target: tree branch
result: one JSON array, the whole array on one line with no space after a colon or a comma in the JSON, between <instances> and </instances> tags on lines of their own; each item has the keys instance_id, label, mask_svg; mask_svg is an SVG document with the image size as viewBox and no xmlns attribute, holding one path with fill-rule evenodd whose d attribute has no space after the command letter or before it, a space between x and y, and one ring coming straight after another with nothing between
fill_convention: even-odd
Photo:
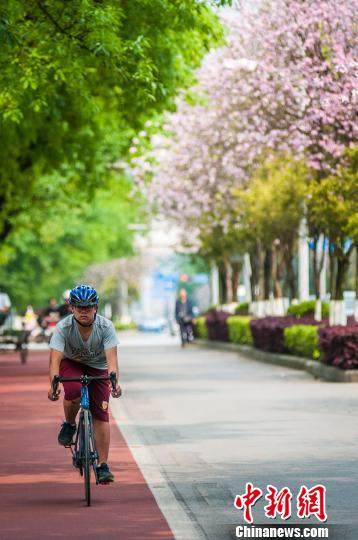
<instances>
[{"instance_id":1,"label":"tree branch","mask_svg":"<svg viewBox=\"0 0 358 540\"><path fill-rule=\"evenodd\" d=\"M41 1L42 0L37 0L37 4L39 8L46 17L47 17L57 30L67 37L78 42L79 46L83 49L87 51L92 53L93 51L88 47L84 44L82 39L72 34L65 28L61 26L58 22L52 15Z\"/></svg>"}]
</instances>

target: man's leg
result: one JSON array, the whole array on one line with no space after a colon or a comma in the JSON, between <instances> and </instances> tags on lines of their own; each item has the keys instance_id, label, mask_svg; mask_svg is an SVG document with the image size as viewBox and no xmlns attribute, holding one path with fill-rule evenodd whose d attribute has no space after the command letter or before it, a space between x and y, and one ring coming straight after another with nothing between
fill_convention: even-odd
<instances>
[{"instance_id":1,"label":"man's leg","mask_svg":"<svg viewBox=\"0 0 358 540\"><path fill-rule=\"evenodd\" d=\"M81 392L81 383L79 382L72 381L63 383L65 394L63 402L65 421L62 425L58 438L59 444L66 446L71 444L74 433L75 435L76 428L75 421L79 408ZM60 366L60 375L63 377L79 377L83 373L80 364L68 359L62 359Z\"/></svg>"},{"instance_id":2,"label":"man's leg","mask_svg":"<svg viewBox=\"0 0 358 540\"><path fill-rule=\"evenodd\" d=\"M68 400L64 399L63 401L64 413L66 421L67 422L71 424L75 424L77 414L79 410L80 404L80 397L77 398L72 400Z\"/></svg>"},{"instance_id":3,"label":"man's leg","mask_svg":"<svg viewBox=\"0 0 358 540\"><path fill-rule=\"evenodd\" d=\"M193 332L193 327L191 322L190 321L187 325L187 336L188 342L192 342L194 337Z\"/></svg>"},{"instance_id":4,"label":"man's leg","mask_svg":"<svg viewBox=\"0 0 358 540\"><path fill-rule=\"evenodd\" d=\"M182 320L179 322L180 330L181 342L182 346L184 346L186 339L185 329L185 325Z\"/></svg>"},{"instance_id":5,"label":"man's leg","mask_svg":"<svg viewBox=\"0 0 358 540\"><path fill-rule=\"evenodd\" d=\"M110 443L110 429L108 409L109 404L110 390L109 381L100 380L98 381L93 381L89 387L90 399L90 405L93 421L95 442L98 459L97 475L100 483L107 483L114 481L114 476L110 471L107 463ZM107 373L94 368L89 370L89 375L107 375Z\"/></svg>"},{"instance_id":6,"label":"man's leg","mask_svg":"<svg viewBox=\"0 0 358 540\"><path fill-rule=\"evenodd\" d=\"M107 463L108 459L109 450L110 442L110 429L109 422L103 421L93 418L95 443L98 456L98 465L101 465L103 463Z\"/></svg>"}]
</instances>

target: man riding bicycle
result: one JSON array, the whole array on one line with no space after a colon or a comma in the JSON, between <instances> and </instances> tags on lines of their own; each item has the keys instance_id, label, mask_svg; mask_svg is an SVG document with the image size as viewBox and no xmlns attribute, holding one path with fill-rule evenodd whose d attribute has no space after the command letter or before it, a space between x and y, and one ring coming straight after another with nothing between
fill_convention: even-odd
<instances>
[{"instance_id":1,"label":"man riding bicycle","mask_svg":"<svg viewBox=\"0 0 358 540\"><path fill-rule=\"evenodd\" d=\"M194 317L193 306L192 301L188 299L186 290L182 287L179 291L179 297L176 302L175 309L175 316L176 320L179 325L182 345L193 340L193 325Z\"/></svg>"},{"instance_id":2,"label":"man riding bicycle","mask_svg":"<svg viewBox=\"0 0 358 540\"><path fill-rule=\"evenodd\" d=\"M49 399L53 400L52 388L51 384L55 375L59 375L63 377L80 377L83 373L92 376L107 376L109 372L116 372L118 382L118 370L117 351L118 339L112 322L104 317L97 314L99 298L95 289L87 285L80 285L70 291L70 303L73 314L63 319L57 324L50 342L50 364L49 368L50 386L48 394ZM110 441L110 435L108 405L110 393L115 397L120 397L121 389L117 382L116 389L111 391L107 380L93 381L89 387L90 401L90 408L93 418L95 442L98 459L97 476L100 483L114 482L114 477L107 465ZM58 436L58 443L64 446L69 446L76 431L76 416L80 407L81 382L63 382L64 398L63 402L65 419ZM55 400L59 400L60 390L55 395Z\"/></svg>"}]
</instances>

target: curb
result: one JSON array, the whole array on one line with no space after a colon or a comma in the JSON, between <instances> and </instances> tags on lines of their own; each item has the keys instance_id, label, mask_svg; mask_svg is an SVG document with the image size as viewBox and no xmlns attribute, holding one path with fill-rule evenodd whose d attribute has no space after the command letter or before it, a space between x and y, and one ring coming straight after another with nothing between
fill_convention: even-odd
<instances>
[{"instance_id":1,"label":"curb","mask_svg":"<svg viewBox=\"0 0 358 540\"><path fill-rule=\"evenodd\" d=\"M110 403L112 415L118 428L125 440L127 445L135 460L160 510L167 522L176 540L205 540L206 536L203 532L200 525L192 515L181 498L176 492L175 486L168 478L163 467L158 461L151 447L139 426L132 420L128 406L124 400L120 405L118 400L111 398Z\"/></svg>"},{"instance_id":2,"label":"curb","mask_svg":"<svg viewBox=\"0 0 358 540\"><path fill-rule=\"evenodd\" d=\"M342 370L333 366L326 365L316 361L301 357L288 355L271 353L248 346L232 343L220 342L200 339L196 339L194 343L201 347L233 352L241 353L248 357L261 362L306 371L314 377L330 382L349 383L358 383L358 370Z\"/></svg>"}]
</instances>

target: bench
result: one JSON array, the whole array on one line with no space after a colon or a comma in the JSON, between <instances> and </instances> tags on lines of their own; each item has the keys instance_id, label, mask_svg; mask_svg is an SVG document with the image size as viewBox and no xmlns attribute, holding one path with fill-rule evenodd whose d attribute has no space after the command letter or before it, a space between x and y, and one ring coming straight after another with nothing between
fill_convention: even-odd
<instances>
[{"instance_id":1,"label":"bench","mask_svg":"<svg viewBox=\"0 0 358 540\"><path fill-rule=\"evenodd\" d=\"M19 351L20 355L21 363L24 364L26 363L28 354L28 343L30 331L24 330L17 330L5 328L0 328L0 351L5 352L8 350L8 345L12 345L15 347L15 351Z\"/></svg>"}]
</instances>

